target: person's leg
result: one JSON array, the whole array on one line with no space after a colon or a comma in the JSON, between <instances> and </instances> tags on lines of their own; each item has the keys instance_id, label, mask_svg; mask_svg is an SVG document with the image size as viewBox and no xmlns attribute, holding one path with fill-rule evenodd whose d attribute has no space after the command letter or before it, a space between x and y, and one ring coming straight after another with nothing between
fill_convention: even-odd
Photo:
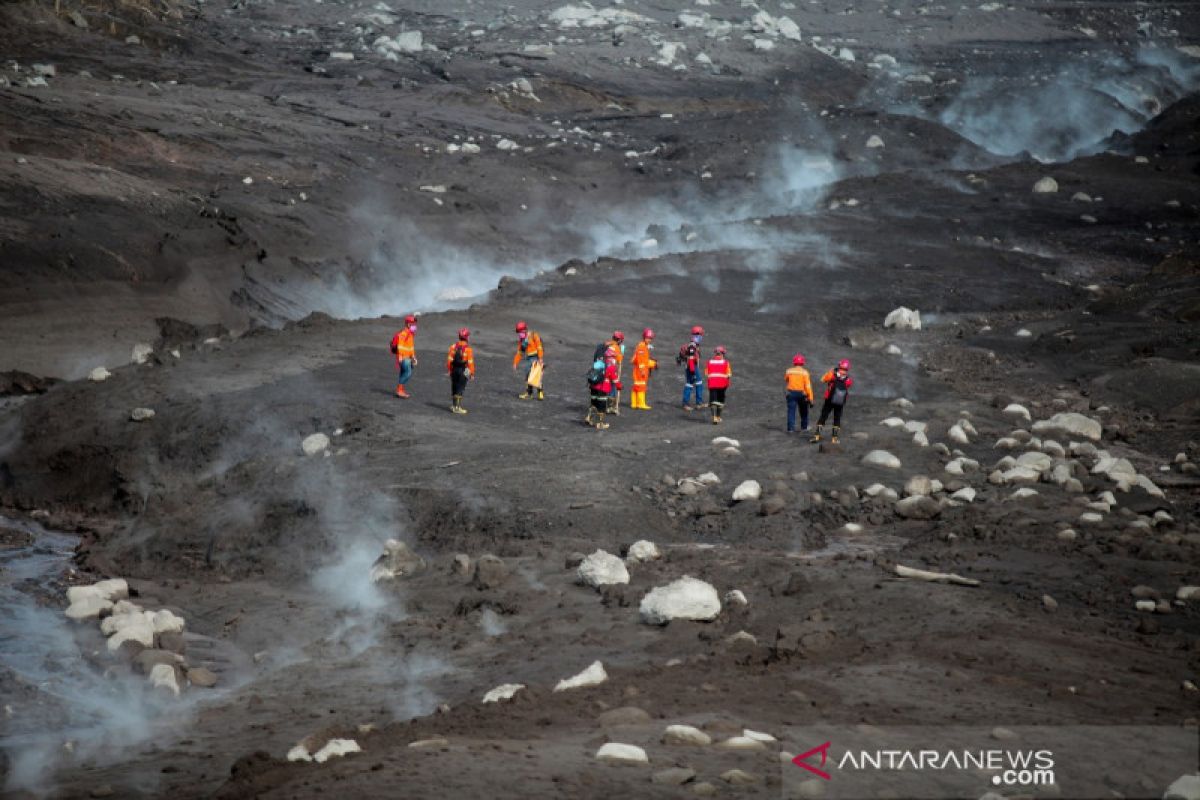
<instances>
[{"instance_id":1,"label":"person's leg","mask_svg":"<svg viewBox=\"0 0 1200 800\"><path fill-rule=\"evenodd\" d=\"M841 431L842 415L844 406L839 405L834 407L833 414L834 423L832 433L832 440L837 443Z\"/></svg>"},{"instance_id":2,"label":"person's leg","mask_svg":"<svg viewBox=\"0 0 1200 800\"><path fill-rule=\"evenodd\" d=\"M806 431L809 429L809 411L810 405L808 402L807 397L802 394L804 393L798 393L800 397L798 404L800 412L801 422L801 430Z\"/></svg>"},{"instance_id":3,"label":"person's leg","mask_svg":"<svg viewBox=\"0 0 1200 800\"><path fill-rule=\"evenodd\" d=\"M693 375L691 371L685 369L683 395L682 404L684 408L690 410L691 406L691 402Z\"/></svg>"},{"instance_id":4,"label":"person's leg","mask_svg":"<svg viewBox=\"0 0 1200 800\"><path fill-rule=\"evenodd\" d=\"M817 442L821 441L823 427L833 407L829 400L825 398L817 424L815 434L810 441Z\"/></svg>"},{"instance_id":5,"label":"person's leg","mask_svg":"<svg viewBox=\"0 0 1200 800\"><path fill-rule=\"evenodd\" d=\"M412 373L412 363L411 359L406 358L399 361L399 366L398 387L397 394L403 394L406 389L406 385L410 380Z\"/></svg>"},{"instance_id":6,"label":"person's leg","mask_svg":"<svg viewBox=\"0 0 1200 800\"><path fill-rule=\"evenodd\" d=\"M704 394L705 387L703 374L697 370L695 377L694 389L696 400L696 407L705 407Z\"/></svg>"},{"instance_id":7,"label":"person's leg","mask_svg":"<svg viewBox=\"0 0 1200 800\"><path fill-rule=\"evenodd\" d=\"M796 414L799 403L799 393L790 391L786 395L787 407L787 432L794 432L795 428L795 422Z\"/></svg>"}]
</instances>

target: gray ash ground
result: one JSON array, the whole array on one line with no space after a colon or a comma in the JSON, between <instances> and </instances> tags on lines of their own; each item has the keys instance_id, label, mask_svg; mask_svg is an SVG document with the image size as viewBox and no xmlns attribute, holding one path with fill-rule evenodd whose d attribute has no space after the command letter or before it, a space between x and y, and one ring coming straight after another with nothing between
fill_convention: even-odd
<instances>
[{"instance_id":1,"label":"gray ash ground","mask_svg":"<svg viewBox=\"0 0 1200 800\"><path fill-rule=\"evenodd\" d=\"M1200 582L1200 267L1197 7L1180 4L713 3L709 5L516 3L214 2L159 13L17 3L0 5L4 85L0 85L0 371L0 506L82 537L74 562L24 593L51 609L62 585L113 576L184 616L219 684L143 710L108 741L23 762L17 724L4 729L6 791L14 796L318 797L323 796L689 796L711 783L720 796L781 796L786 731L811 723L1197 726L1200 611L1175 591ZM1040 480L1029 498L989 481L1002 436L1071 410L1101 421L1103 448L1162 489L1122 491L1080 450L1058 456L1079 486ZM624 411L603 434L584 427L584 374L593 346L616 327L634 336L647 325L659 333L651 412ZM856 380L840 450L828 453L783 432L782 372L800 350L816 373L849 356ZM672 355L693 323L729 349L735 376L723 427L682 411ZM747 595L710 622L639 623L642 595L685 574ZM630 566L631 583L599 591L576 585L571 554L622 550L640 538L657 542L664 558ZM521 403L510 364L515 320L524 318L547 342L547 400ZM934 519L905 519L871 484L902 491L914 474L978 492L972 503L942 504ZM449 415L443 354L460 326L471 327L480 377L467 390L468 417ZM749 727L785 740L761 753L663 746L662 728L680 721L724 738ZM395 400L389 340L402 314L422 314L412 401ZM428 562L418 575L375 589L365 577L388 537L404 540ZM0 689L16 721L43 714L49 698L6 667ZM299 740L353 737L364 752L318 764L284 759ZM645 746L651 766L616 768L593 758L605 740ZM455 569L454 554L501 556L507 576L481 583ZM977 588L900 580L896 563L978 579ZM553 686L600 659L610 680L595 688L554 694ZM923 312L922 331L884 330L883 317L901 304ZM502 683L527 684L511 702L481 705L483 693ZM927 422L928 448L882 419ZM332 438L325 455L304 457L299 442L315 432ZM677 482L712 471L722 483L690 495ZM697 772L681 787L650 780L673 765ZM26 528L2 529L2 551L30 546ZM861 463L876 448L898 456L898 471ZM732 503L733 487L755 479L763 499ZM953 443L949 428L966 417L978 434ZM955 449L981 468L947 474ZM734 767L758 778L742 786L720 778ZM145 364L128 364L134 344L153 345ZM1010 402L1028 407L1030 423L1004 413ZM711 443L718 434L739 441L734 455ZM83 379L97 365L113 371L103 383ZM1134 608L1147 595L1163 599L1154 613ZM1148 776L1159 796L1176 775ZM132 408L154 408L153 420L131 422ZM1057 192L1031 191L1046 176Z\"/></svg>"}]
</instances>

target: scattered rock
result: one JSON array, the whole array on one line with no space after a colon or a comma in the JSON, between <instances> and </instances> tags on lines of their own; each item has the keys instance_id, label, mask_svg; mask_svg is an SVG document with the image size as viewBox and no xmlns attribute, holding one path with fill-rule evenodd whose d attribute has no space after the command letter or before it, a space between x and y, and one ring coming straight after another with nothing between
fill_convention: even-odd
<instances>
[{"instance_id":1,"label":"scattered rock","mask_svg":"<svg viewBox=\"0 0 1200 800\"><path fill-rule=\"evenodd\" d=\"M910 478L906 483L904 489L905 496L927 496L933 494L933 482L928 476L918 475Z\"/></svg>"},{"instance_id":2,"label":"scattered rock","mask_svg":"<svg viewBox=\"0 0 1200 800\"><path fill-rule=\"evenodd\" d=\"M651 722L651 716L644 710L634 706L624 706L604 712L597 719L598 723L603 727L638 726Z\"/></svg>"},{"instance_id":3,"label":"scattered rock","mask_svg":"<svg viewBox=\"0 0 1200 800\"><path fill-rule=\"evenodd\" d=\"M1167 789L1162 800L1200 800L1200 773L1190 775L1184 775L1175 780Z\"/></svg>"},{"instance_id":4,"label":"scattered rock","mask_svg":"<svg viewBox=\"0 0 1200 800\"><path fill-rule=\"evenodd\" d=\"M330 441L329 437L323 433L316 433L308 436L303 439L301 445L303 453L307 456L314 456L324 451L329 447Z\"/></svg>"},{"instance_id":5,"label":"scattered rock","mask_svg":"<svg viewBox=\"0 0 1200 800\"><path fill-rule=\"evenodd\" d=\"M762 494L762 489L759 483L754 480L747 480L739 484L734 491L732 497L733 503L750 500L758 500Z\"/></svg>"},{"instance_id":6,"label":"scattered rock","mask_svg":"<svg viewBox=\"0 0 1200 800\"><path fill-rule=\"evenodd\" d=\"M473 585L477 588L485 590L495 589L501 586L507 580L509 572L507 565L501 558L490 554L484 554L477 559L473 576Z\"/></svg>"},{"instance_id":7,"label":"scattered rock","mask_svg":"<svg viewBox=\"0 0 1200 800\"><path fill-rule=\"evenodd\" d=\"M1182 601L1200 600L1200 586L1181 586L1176 593L1176 599Z\"/></svg>"},{"instance_id":8,"label":"scattered rock","mask_svg":"<svg viewBox=\"0 0 1200 800\"><path fill-rule=\"evenodd\" d=\"M161 689L171 692L174 696L178 696L180 692L176 667L172 665L164 663L159 663L152 667L149 674L149 681L154 688Z\"/></svg>"},{"instance_id":9,"label":"scattered rock","mask_svg":"<svg viewBox=\"0 0 1200 800\"><path fill-rule=\"evenodd\" d=\"M571 678L560 680L553 691L558 692L574 689L593 687L603 683L609 679L602 663L597 660L584 670Z\"/></svg>"},{"instance_id":10,"label":"scattered rock","mask_svg":"<svg viewBox=\"0 0 1200 800\"><path fill-rule=\"evenodd\" d=\"M648 624L657 625L665 624L675 619L706 621L716 618L721 610L720 598L715 588L709 583L688 576L684 576L669 584L653 589L643 597L639 608L642 621Z\"/></svg>"},{"instance_id":11,"label":"scattered rock","mask_svg":"<svg viewBox=\"0 0 1200 800\"><path fill-rule=\"evenodd\" d=\"M766 744L758 739L742 735L744 736L739 736L731 737L720 742L717 746L723 749L738 750L766 750Z\"/></svg>"},{"instance_id":12,"label":"scattered rock","mask_svg":"<svg viewBox=\"0 0 1200 800\"><path fill-rule=\"evenodd\" d=\"M651 780L654 784L679 786L694 779L696 775L695 770L688 768L674 767L656 772L651 776Z\"/></svg>"},{"instance_id":13,"label":"scattered rock","mask_svg":"<svg viewBox=\"0 0 1200 800\"><path fill-rule=\"evenodd\" d=\"M102 382L111 377L111 373L105 367L96 367L88 374L88 380L92 382Z\"/></svg>"},{"instance_id":14,"label":"scattered rock","mask_svg":"<svg viewBox=\"0 0 1200 800\"><path fill-rule=\"evenodd\" d=\"M922 330L922 324L920 314L921 312L902 306L895 309L886 316L884 322L884 328L894 328L898 330ZM883 146L881 141L879 146Z\"/></svg>"},{"instance_id":15,"label":"scattered rock","mask_svg":"<svg viewBox=\"0 0 1200 800\"><path fill-rule=\"evenodd\" d=\"M1028 409L1023 405L1012 403L1005 407L1002 413L1007 417L1019 419L1029 422L1032 418Z\"/></svg>"},{"instance_id":16,"label":"scattered rock","mask_svg":"<svg viewBox=\"0 0 1200 800\"><path fill-rule=\"evenodd\" d=\"M584 559L577 569L577 580L581 583L594 587L621 584L628 584L630 579L629 573L624 561L618 557L605 551L598 549Z\"/></svg>"},{"instance_id":17,"label":"scattered rock","mask_svg":"<svg viewBox=\"0 0 1200 800\"><path fill-rule=\"evenodd\" d=\"M143 407L133 408L130 415L130 419L136 422L147 421L155 417L155 411L152 409Z\"/></svg>"},{"instance_id":18,"label":"scattered rock","mask_svg":"<svg viewBox=\"0 0 1200 800\"><path fill-rule=\"evenodd\" d=\"M1102 427L1100 422L1077 412L1063 412L1057 413L1047 420L1039 420L1032 425L1034 434L1057 433L1083 437L1092 441L1100 441L1102 434Z\"/></svg>"},{"instance_id":19,"label":"scattered rock","mask_svg":"<svg viewBox=\"0 0 1200 800\"><path fill-rule=\"evenodd\" d=\"M361 748L355 740L335 738L327 741L324 746L317 751L311 758L318 763L323 763L331 758L344 756L349 754L362 752Z\"/></svg>"},{"instance_id":20,"label":"scattered rock","mask_svg":"<svg viewBox=\"0 0 1200 800\"><path fill-rule=\"evenodd\" d=\"M143 343L138 343L133 346L131 354L131 362L137 365L143 365L147 363L153 355L154 350L151 345Z\"/></svg>"},{"instance_id":21,"label":"scattered rock","mask_svg":"<svg viewBox=\"0 0 1200 800\"><path fill-rule=\"evenodd\" d=\"M194 667L187 670L186 676L189 683L194 686L202 688L210 688L215 686L218 681L218 677L215 673L208 669L203 667Z\"/></svg>"},{"instance_id":22,"label":"scattered rock","mask_svg":"<svg viewBox=\"0 0 1200 800\"><path fill-rule=\"evenodd\" d=\"M374 583L408 577L425 569L426 561L410 549L406 543L395 539L390 539L385 542L383 554L374 562L369 575L370 580Z\"/></svg>"},{"instance_id":23,"label":"scattered rock","mask_svg":"<svg viewBox=\"0 0 1200 800\"><path fill-rule=\"evenodd\" d=\"M897 564L894 569L897 575L904 578L911 578L931 582L948 583L958 585L973 587L981 585L978 580L965 578L956 574L930 571L916 569Z\"/></svg>"},{"instance_id":24,"label":"scattered rock","mask_svg":"<svg viewBox=\"0 0 1200 800\"><path fill-rule=\"evenodd\" d=\"M516 693L526 688L524 684L510 683L505 683L490 690L482 697L482 703L496 703L502 701L511 699Z\"/></svg>"},{"instance_id":25,"label":"scattered rock","mask_svg":"<svg viewBox=\"0 0 1200 800\"><path fill-rule=\"evenodd\" d=\"M901 462L896 456L885 450L873 450L866 454L862 459L862 464L870 466L876 466L889 469L898 469L902 466Z\"/></svg>"},{"instance_id":26,"label":"scattered rock","mask_svg":"<svg viewBox=\"0 0 1200 800\"><path fill-rule=\"evenodd\" d=\"M668 745L706 746L712 743L711 737L706 733L692 726L677 724L667 727L662 737L662 743Z\"/></svg>"},{"instance_id":27,"label":"scattered rock","mask_svg":"<svg viewBox=\"0 0 1200 800\"><path fill-rule=\"evenodd\" d=\"M866 148L873 149L883 148L885 144L882 138L877 135L871 135L866 142ZM916 329L920 330L919 323Z\"/></svg>"},{"instance_id":28,"label":"scattered rock","mask_svg":"<svg viewBox=\"0 0 1200 800\"><path fill-rule=\"evenodd\" d=\"M1039 194L1056 193L1059 189L1059 185L1053 177L1047 176L1038 180L1034 185L1032 191Z\"/></svg>"},{"instance_id":29,"label":"scattered rock","mask_svg":"<svg viewBox=\"0 0 1200 800\"><path fill-rule=\"evenodd\" d=\"M610 742L603 745L599 748L595 756L598 760L614 764L626 764L630 765L647 764L649 760L644 750L640 747L634 745Z\"/></svg>"},{"instance_id":30,"label":"scattered rock","mask_svg":"<svg viewBox=\"0 0 1200 800\"><path fill-rule=\"evenodd\" d=\"M747 785L759 782L757 776L735 768L722 773L720 778L731 785Z\"/></svg>"},{"instance_id":31,"label":"scattered rock","mask_svg":"<svg viewBox=\"0 0 1200 800\"><path fill-rule=\"evenodd\" d=\"M629 548L627 556L627 560L635 562L645 562L660 559L662 555L660 551L654 543L647 540L640 540L633 543Z\"/></svg>"},{"instance_id":32,"label":"scattered rock","mask_svg":"<svg viewBox=\"0 0 1200 800\"><path fill-rule=\"evenodd\" d=\"M1058 603L1054 598L1047 594L1044 594L1041 599L1042 604L1044 609L1049 612L1055 612L1058 608Z\"/></svg>"},{"instance_id":33,"label":"scattered rock","mask_svg":"<svg viewBox=\"0 0 1200 800\"><path fill-rule=\"evenodd\" d=\"M936 518L941 512L941 506L937 501L927 495L917 495L907 497L895 503L894 509L898 515L906 519L928 520Z\"/></svg>"}]
</instances>

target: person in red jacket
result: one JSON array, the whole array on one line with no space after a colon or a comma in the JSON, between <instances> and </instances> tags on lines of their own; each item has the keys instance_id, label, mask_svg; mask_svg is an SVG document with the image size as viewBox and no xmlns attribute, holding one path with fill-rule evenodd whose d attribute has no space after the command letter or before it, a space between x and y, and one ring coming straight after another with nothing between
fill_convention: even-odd
<instances>
[{"instance_id":1,"label":"person in red jacket","mask_svg":"<svg viewBox=\"0 0 1200 800\"><path fill-rule=\"evenodd\" d=\"M413 315L407 315L404 320L404 327L395 333L391 341L390 350L396 357L399 374L397 383L396 397L409 400L410 396L406 390L406 385L411 377L414 367L418 364L415 352L415 334L417 330L417 318Z\"/></svg>"},{"instance_id":2,"label":"person in red jacket","mask_svg":"<svg viewBox=\"0 0 1200 800\"><path fill-rule=\"evenodd\" d=\"M704 374L707 381L709 392L709 402L713 424L719 424L723 421L722 416L726 398L726 392L729 386L732 375L730 362L726 358L727 352L725 346L718 346L714 351L713 357L708 360L704 370Z\"/></svg>"},{"instance_id":3,"label":"person in red jacket","mask_svg":"<svg viewBox=\"0 0 1200 800\"><path fill-rule=\"evenodd\" d=\"M589 386L591 402L585 422L599 430L607 429L610 425L604 421L609 409L609 398L613 391L623 388L619 378L617 355L614 349L608 347L601 362L597 361L589 375Z\"/></svg>"},{"instance_id":4,"label":"person in red jacket","mask_svg":"<svg viewBox=\"0 0 1200 800\"><path fill-rule=\"evenodd\" d=\"M821 442L822 428L832 411L834 421L831 442L838 443L844 407L848 399L849 391L853 384L853 379L849 377L850 360L844 359L839 362L837 366L824 374L821 380L826 386L823 405L812 442Z\"/></svg>"},{"instance_id":5,"label":"person in red jacket","mask_svg":"<svg viewBox=\"0 0 1200 800\"><path fill-rule=\"evenodd\" d=\"M532 371L535 365L544 367L544 350L541 337L536 331L530 331L526 322L520 320L516 325L515 329L518 341L517 349L512 361L514 372L523 361L525 365L525 376L526 384L525 391L517 397L521 399L529 399L536 396L539 401L545 400L541 377L537 379L536 385L530 381Z\"/></svg>"}]
</instances>

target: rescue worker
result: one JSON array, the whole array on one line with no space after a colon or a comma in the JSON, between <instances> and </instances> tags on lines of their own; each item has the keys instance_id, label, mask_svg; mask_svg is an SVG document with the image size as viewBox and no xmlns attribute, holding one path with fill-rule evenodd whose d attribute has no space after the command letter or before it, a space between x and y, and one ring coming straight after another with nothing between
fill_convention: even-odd
<instances>
[{"instance_id":1,"label":"rescue worker","mask_svg":"<svg viewBox=\"0 0 1200 800\"><path fill-rule=\"evenodd\" d=\"M470 332L468 328L461 328L458 333L458 341L451 345L447 354L446 367L451 382L452 402L451 412L458 414L468 414L467 410L462 407L462 398L468 382L474 378L475 367L472 348L469 344Z\"/></svg>"},{"instance_id":2,"label":"rescue worker","mask_svg":"<svg viewBox=\"0 0 1200 800\"><path fill-rule=\"evenodd\" d=\"M821 379L826 386L823 405L817 425L816 432L811 441L820 443L822 429L832 410L834 420L831 441L835 443L839 442L839 437L844 406L848 399L849 391L853 384L853 379L849 377L850 361L843 358L837 366L824 374Z\"/></svg>"},{"instance_id":3,"label":"rescue worker","mask_svg":"<svg viewBox=\"0 0 1200 800\"><path fill-rule=\"evenodd\" d=\"M625 345L624 347L625 335L619 330L614 332L610 340L606 342L607 348L616 353L617 377L620 381L623 364ZM614 385L611 391L608 412L619 416L620 396L621 389Z\"/></svg>"},{"instance_id":4,"label":"rescue worker","mask_svg":"<svg viewBox=\"0 0 1200 800\"><path fill-rule=\"evenodd\" d=\"M396 394L398 398L407 399L411 397L406 390L406 385L411 377L414 368L418 363L415 353L415 334L417 330L417 318L410 314L405 317L403 328L395 333L391 341L390 350L396 357L399 374L397 383Z\"/></svg>"},{"instance_id":5,"label":"rescue worker","mask_svg":"<svg viewBox=\"0 0 1200 800\"><path fill-rule=\"evenodd\" d=\"M632 376L633 384L631 392L631 408L639 410L651 410L646 401L646 396L650 375L657 367L657 361L652 358L654 331L647 327L643 332L642 340L638 343L632 358Z\"/></svg>"},{"instance_id":6,"label":"rescue worker","mask_svg":"<svg viewBox=\"0 0 1200 800\"><path fill-rule=\"evenodd\" d=\"M537 386L530 382L530 375L535 365L539 365L544 369L544 352L541 337L536 331L530 331L526 322L520 320L516 325L515 329L518 341L518 347L513 359L513 371L517 369L521 362L525 361L525 376L526 384L525 391L517 397L523 400L532 398L535 394L539 401L544 400L544 392L540 379Z\"/></svg>"},{"instance_id":7,"label":"rescue worker","mask_svg":"<svg viewBox=\"0 0 1200 800\"><path fill-rule=\"evenodd\" d=\"M714 351L714 356L705 364L704 374L708 384L712 424L721 424L726 395L732 375L730 362L726 358L727 352L725 346L718 346Z\"/></svg>"},{"instance_id":8,"label":"rescue worker","mask_svg":"<svg viewBox=\"0 0 1200 800\"><path fill-rule=\"evenodd\" d=\"M805 357L801 354L796 354L793 358L791 367L785 371L785 376L787 407L787 433L794 433L797 413L799 412L801 426L800 431L807 432L809 428L809 410L814 401L810 374L805 367Z\"/></svg>"},{"instance_id":9,"label":"rescue worker","mask_svg":"<svg viewBox=\"0 0 1200 800\"><path fill-rule=\"evenodd\" d=\"M681 347L676 359L677 364L684 366L684 382L682 406L685 411L690 411L694 408L705 408L703 397L704 385L702 370L702 359L700 347L705 330L699 325L692 327L690 341ZM691 402L693 390L695 394L695 407Z\"/></svg>"},{"instance_id":10,"label":"rescue worker","mask_svg":"<svg viewBox=\"0 0 1200 800\"><path fill-rule=\"evenodd\" d=\"M591 397L591 402L585 422L599 430L608 429L610 425L604 421L608 411L610 395L614 387L618 389L622 388L618 377L616 351L610 348L606 350L601 360L594 362L592 370L589 374L589 386Z\"/></svg>"}]
</instances>

